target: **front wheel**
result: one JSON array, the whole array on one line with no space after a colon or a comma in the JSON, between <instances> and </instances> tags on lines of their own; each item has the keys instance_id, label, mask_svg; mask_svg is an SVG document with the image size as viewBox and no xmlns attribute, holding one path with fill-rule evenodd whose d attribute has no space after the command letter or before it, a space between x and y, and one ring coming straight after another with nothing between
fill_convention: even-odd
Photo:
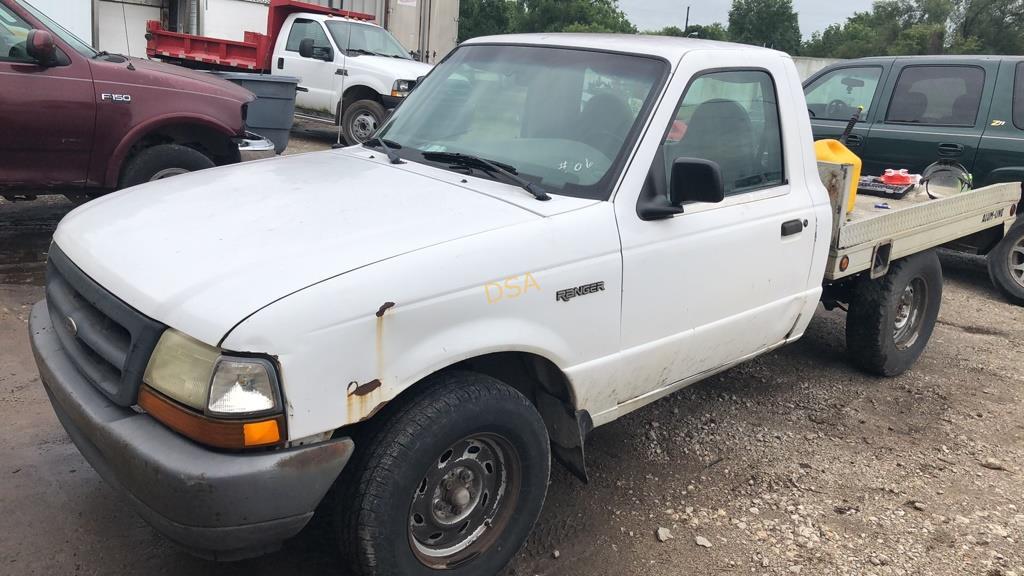
<instances>
[{"instance_id":1,"label":"front wheel","mask_svg":"<svg viewBox=\"0 0 1024 576\"><path fill-rule=\"evenodd\" d=\"M499 573L523 544L540 512L545 498L550 467L549 442L544 422L532 404L520 392L488 376L464 372L455 372L437 376L424 383L425 391L379 425L379 433L366 444L353 472L340 480L354 482L339 504L347 509L341 525L341 546L355 573L363 576L448 574L455 576Z\"/></svg>"},{"instance_id":2,"label":"front wheel","mask_svg":"<svg viewBox=\"0 0 1024 576\"><path fill-rule=\"evenodd\" d=\"M372 136L383 121L386 114L385 110L381 104L373 100L359 100L349 105L344 111L342 117L342 126L345 138L348 144L352 145L361 144L366 141Z\"/></svg>"},{"instance_id":3,"label":"front wheel","mask_svg":"<svg viewBox=\"0 0 1024 576\"><path fill-rule=\"evenodd\" d=\"M214 162L204 154L192 148L176 144L163 144L146 148L134 156L128 163L123 171L120 183L120 188L125 188L148 182L159 180L187 173L214 167Z\"/></svg>"},{"instance_id":4,"label":"front wheel","mask_svg":"<svg viewBox=\"0 0 1024 576\"><path fill-rule=\"evenodd\" d=\"M1024 222L1017 222L1009 231L1004 238L992 251L988 256L988 270L993 283L1009 300L1018 305L1024 305Z\"/></svg>"},{"instance_id":5,"label":"front wheel","mask_svg":"<svg viewBox=\"0 0 1024 576\"><path fill-rule=\"evenodd\" d=\"M892 264L887 275L874 281L863 277L854 288L847 319L846 334L848 352L855 365L867 372L881 376L896 376L908 370L917 360L927 345L938 317L942 294L942 278L941 265L934 250L911 255Z\"/></svg>"}]
</instances>

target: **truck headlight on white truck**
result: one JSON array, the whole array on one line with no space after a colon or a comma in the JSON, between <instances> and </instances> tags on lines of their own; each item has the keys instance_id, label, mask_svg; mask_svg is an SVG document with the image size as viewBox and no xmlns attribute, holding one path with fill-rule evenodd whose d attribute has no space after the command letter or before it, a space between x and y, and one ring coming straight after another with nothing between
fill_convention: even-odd
<instances>
[{"instance_id":1,"label":"truck headlight on white truck","mask_svg":"<svg viewBox=\"0 0 1024 576\"><path fill-rule=\"evenodd\" d=\"M397 80L393 86L391 95L394 97L402 98L406 97L415 85L415 80Z\"/></svg>"},{"instance_id":2,"label":"truck headlight on white truck","mask_svg":"<svg viewBox=\"0 0 1024 576\"><path fill-rule=\"evenodd\" d=\"M139 395L139 405L157 419L196 441L217 447L240 448L278 444L283 438L283 420L280 416L281 404L275 367L268 359L222 355L222 351L169 328L161 337L148 363L143 380L145 384Z\"/></svg>"}]
</instances>

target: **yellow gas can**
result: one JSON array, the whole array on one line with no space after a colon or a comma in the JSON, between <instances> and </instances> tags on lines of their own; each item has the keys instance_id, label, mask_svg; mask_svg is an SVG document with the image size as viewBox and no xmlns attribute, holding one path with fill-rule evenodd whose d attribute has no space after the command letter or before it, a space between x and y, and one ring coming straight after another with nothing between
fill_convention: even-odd
<instances>
[{"instance_id":1,"label":"yellow gas can","mask_svg":"<svg viewBox=\"0 0 1024 576\"><path fill-rule=\"evenodd\" d=\"M851 187L847 209L847 212L852 212L855 206L855 202L858 184L862 168L862 160L842 143L837 140L831 139L820 140L815 142L815 152L818 161L853 165Z\"/></svg>"}]
</instances>

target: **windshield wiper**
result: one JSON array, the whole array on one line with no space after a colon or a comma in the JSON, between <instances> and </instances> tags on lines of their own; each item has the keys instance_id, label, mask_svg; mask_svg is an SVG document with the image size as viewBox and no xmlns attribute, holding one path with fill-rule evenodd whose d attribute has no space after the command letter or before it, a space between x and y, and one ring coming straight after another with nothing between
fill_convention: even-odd
<instances>
[{"instance_id":1,"label":"windshield wiper","mask_svg":"<svg viewBox=\"0 0 1024 576\"><path fill-rule=\"evenodd\" d=\"M363 143L363 146L373 148L379 147L383 149L387 156L391 164L403 164L404 162L398 154L394 150L402 148L402 145L395 142L378 137L373 137Z\"/></svg>"},{"instance_id":2,"label":"windshield wiper","mask_svg":"<svg viewBox=\"0 0 1024 576\"><path fill-rule=\"evenodd\" d=\"M370 55L381 56L381 54L366 49L358 48L349 48L348 51L366 55Z\"/></svg>"},{"instance_id":3,"label":"windshield wiper","mask_svg":"<svg viewBox=\"0 0 1024 576\"><path fill-rule=\"evenodd\" d=\"M544 201L550 200L550 196L541 188L518 176L518 172L513 166L499 162L485 159L477 156L462 153L442 152L423 152L423 158L429 161L443 162L462 167L477 168L487 172L492 172L500 174L511 180L539 200Z\"/></svg>"}]
</instances>

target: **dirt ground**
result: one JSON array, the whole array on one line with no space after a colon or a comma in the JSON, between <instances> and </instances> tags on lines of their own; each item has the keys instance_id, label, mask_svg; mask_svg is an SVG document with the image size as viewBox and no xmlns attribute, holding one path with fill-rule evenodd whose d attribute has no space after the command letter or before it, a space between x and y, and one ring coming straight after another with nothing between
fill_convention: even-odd
<instances>
[{"instance_id":1,"label":"dirt ground","mask_svg":"<svg viewBox=\"0 0 1024 576\"><path fill-rule=\"evenodd\" d=\"M945 253L942 258L947 284L940 321L927 351L915 369L898 379L879 379L856 372L844 360L843 312L820 312L802 341L673 395L594 432L587 446L592 482L586 486L555 465L547 503L533 535L510 569L510 574L585 576L636 574L667 576L718 574L787 575L1024 575L1024 309L1007 304L991 289L982 259ZM27 342L28 307L42 297L42 263L52 230L71 205L56 197L34 202L0 203L0 420L5 424L0 447L0 574L207 575L342 574L340 558L321 546L324 534L303 533L277 554L233 564L217 564L188 556L150 529L87 465L58 423L42 390ZM330 131L300 126L291 152L321 148L330 141Z\"/></svg>"}]
</instances>

